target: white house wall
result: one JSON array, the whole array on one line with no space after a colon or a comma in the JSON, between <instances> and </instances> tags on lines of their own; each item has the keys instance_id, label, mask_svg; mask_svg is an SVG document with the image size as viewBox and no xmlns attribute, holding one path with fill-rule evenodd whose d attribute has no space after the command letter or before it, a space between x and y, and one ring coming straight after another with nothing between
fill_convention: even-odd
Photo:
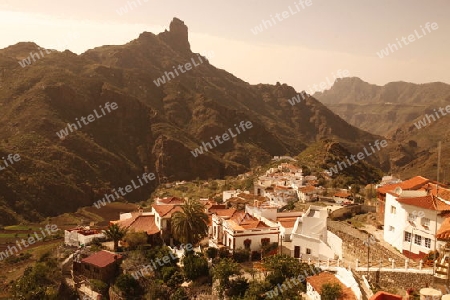
<instances>
[{"instance_id":1,"label":"white house wall","mask_svg":"<svg viewBox=\"0 0 450 300\"><path fill-rule=\"evenodd\" d=\"M390 244L401 252L403 251L404 230L408 215L400 203L396 201L394 196L389 193L386 194L385 213L383 235L384 240ZM392 213L391 207L395 207L395 213L396 214Z\"/></svg>"},{"instance_id":2,"label":"white house wall","mask_svg":"<svg viewBox=\"0 0 450 300\"><path fill-rule=\"evenodd\" d=\"M327 243L329 246L337 256L341 259L343 258L343 250L342 243L343 245L342 239L333 233L329 231L327 233Z\"/></svg>"}]
</instances>

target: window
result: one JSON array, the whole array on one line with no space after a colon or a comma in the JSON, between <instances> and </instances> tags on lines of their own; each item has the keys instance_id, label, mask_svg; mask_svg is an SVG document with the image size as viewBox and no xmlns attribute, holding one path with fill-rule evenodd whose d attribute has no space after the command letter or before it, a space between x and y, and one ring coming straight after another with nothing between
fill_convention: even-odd
<instances>
[{"instance_id":1,"label":"window","mask_svg":"<svg viewBox=\"0 0 450 300\"><path fill-rule=\"evenodd\" d=\"M250 239L246 239L245 241L244 239L244 245L245 249L250 249L251 243L252 241Z\"/></svg>"},{"instance_id":2,"label":"window","mask_svg":"<svg viewBox=\"0 0 450 300\"><path fill-rule=\"evenodd\" d=\"M389 230L390 232L394 232L395 230L396 229L392 226L389 226Z\"/></svg>"},{"instance_id":3,"label":"window","mask_svg":"<svg viewBox=\"0 0 450 300\"><path fill-rule=\"evenodd\" d=\"M427 227L431 226L430 225L430 219L428 218L423 218L425 217L421 218L421 222L422 226Z\"/></svg>"},{"instance_id":4,"label":"window","mask_svg":"<svg viewBox=\"0 0 450 300\"><path fill-rule=\"evenodd\" d=\"M312 252L310 248L306 248L306 254L311 254Z\"/></svg>"},{"instance_id":5,"label":"window","mask_svg":"<svg viewBox=\"0 0 450 300\"><path fill-rule=\"evenodd\" d=\"M417 216L415 213L409 213L408 216L408 221L410 222L414 222L416 220Z\"/></svg>"},{"instance_id":6,"label":"window","mask_svg":"<svg viewBox=\"0 0 450 300\"><path fill-rule=\"evenodd\" d=\"M429 238L425 238L425 247L430 248L431 248L431 239Z\"/></svg>"},{"instance_id":7,"label":"window","mask_svg":"<svg viewBox=\"0 0 450 300\"><path fill-rule=\"evenodd\" d=\"M414 237L414 243L418 245L421 245L422 237L422 236L415 234Z\"/></svg>"},{"instance_id":8,"label":"window","mask_svg":"<svg viewBox=\"0 0 450 300\"><path fill-rule=\"evenodd\" d=\"M262 238L261 241L261 245L264 246L268 245L270 242L270 238Z\"/></svg>"},{"instance_id":9,"label":"window","mask_svg":"<svg viewBox=\"0 0 450 300\"><path fill-rule=\"evenodd\" d=\"M396 214L396 207L395 206L391 206L391 214Z\"/></svg>"},{"instance_id":10,"label":"window","mask_svg":"<svg viewBox=\"0 0 450 300\"><path fill-rule=\"evenodd\" d=\"M403 239L407 242L411 242L412 236L413 235L409 232L405 232L405 239Z\"/></svg>"}]
</instances>

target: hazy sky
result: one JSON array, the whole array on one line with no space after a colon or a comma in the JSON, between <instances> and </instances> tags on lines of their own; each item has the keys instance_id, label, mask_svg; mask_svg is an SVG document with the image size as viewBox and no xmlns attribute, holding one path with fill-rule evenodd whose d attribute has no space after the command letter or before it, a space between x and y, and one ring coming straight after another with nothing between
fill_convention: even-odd
<instances>
[{"instance_id":1,"label":"hazy sky","mask_svg":"<svg viewBox=\"0 0 450 300\"><path fill-rule=\"evenodd\" d=\"M0 0L0 28L1 32L0 49L21 41L32 41L43 47L61 50L68 49L79 54L90 48L108 44L123 44L136 38L143 30L158 33L168 28L173 16L183 20L189 29L191 47L193 51L203 53L214 50L214 57L210 58L210 62L253 84L282 82L293 86L298 90L311 90L314 85L332 79L340 70L369 82L381 85L391 81L406 81L421 83L438 81L450 83L450 0L421 1L413 0L310 0L302 4L297 0L230 0L224 1L208 0L174 1L138 0L74 0ZM397 51L393 45L387 56L381 59L377 53L387 47L388 43L396 44ZM263 30L256 35L251 31L260 24ZM426 22L437 23L437 27L425 29ZM261 24L265 19L267 29Z\"/></svg>"}]
</instances>

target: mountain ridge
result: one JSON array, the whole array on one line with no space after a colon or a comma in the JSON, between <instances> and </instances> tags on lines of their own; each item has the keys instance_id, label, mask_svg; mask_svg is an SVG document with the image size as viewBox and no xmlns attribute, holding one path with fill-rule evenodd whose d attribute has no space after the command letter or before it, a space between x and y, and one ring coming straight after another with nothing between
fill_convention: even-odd
<instances>
[{"instance_id":1,"label":"mountain ridge","mask_svg":"<svg viewBox=\"0 0 450 300\"><path fill-rule=\"evenodd\" d=\"M252 85L221 69L214 67L205 59L204 63L158 87L152 82L166 72L198 55L190 51L187 26L180 20L175 18L170 25L170 30L157 34L144 32L136 39L124 45L97 47L78 55L67 50L63 52L53 51L23 68L17 63L17 57L23 57L33 44L22 43L0 50L1 81L0 96L0 107L4 108L4 114L0 116L0 154L19 153L23 160L0 173L0 213L10 214L11 209L26 220L36 220L91 205L112 189L121 186L145 172L156 173L156 180L130 193L123 201L138 201L147 199L158 184L178 180L205 179L236 175L267 162L275 155L297 155L311 143L324 138L332 138L351 151L355 151L379 137L354 127L335 115L321 103L309 95L294 107L287 101L297 94L294 88L285 84L268 85L264 84ZM243 121L252 121L253 128L197 158L190 152L204 142ZM82 116L86 116L107 102L117 102L118 109L60 139L55 133ZM374 156L368 162L378 165L380 159Z\"/></svg>"}]
</instances>

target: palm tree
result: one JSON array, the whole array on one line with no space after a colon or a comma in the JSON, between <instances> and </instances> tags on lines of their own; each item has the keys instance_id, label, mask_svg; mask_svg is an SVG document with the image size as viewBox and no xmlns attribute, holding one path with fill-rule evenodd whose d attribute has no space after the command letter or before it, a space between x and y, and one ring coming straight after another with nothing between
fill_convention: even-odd
<instances>
[{"instance_id":1,"label":"palm tree","mask_svg":"<svg viewBox=\"0 0 450 300\"><path fill-rule=\"evenodd\" d=\"M118 246L118 242L125 236L128 230L127 228L121 227L117 224L111 224L107 229L103 231L107 238L112 239L114 243L114 251L117 251Z\"/></svg>"},{"instance_id":2,"label":"palm tree","mask_svg":"<svg viewBox=\"0 0 450 300\"><path fill-rule=\"evenodd\" d=\"M185 244L190 243L194 245L201 241L201 239L207 235L208 229L208 216L204 211L205 207L197 200L186 200L185 204L182 206L182 211L178 211L174 213L171 220L172 228L172 233L177 240Z\"/></svg>"}]
</instances>

